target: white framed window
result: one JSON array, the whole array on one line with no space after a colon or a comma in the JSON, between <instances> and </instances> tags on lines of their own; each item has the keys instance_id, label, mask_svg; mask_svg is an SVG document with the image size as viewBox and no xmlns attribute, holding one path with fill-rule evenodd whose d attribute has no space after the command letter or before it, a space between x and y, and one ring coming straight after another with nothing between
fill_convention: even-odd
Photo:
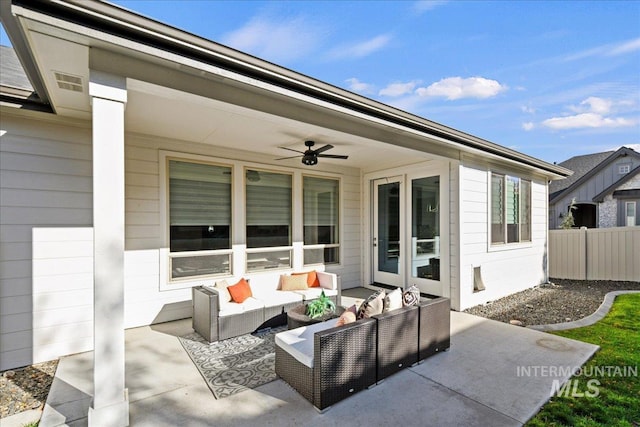
<instances>
[{"instance_id":1,"label":"white framed window","mask_svg":"<svg viewBox=\"0 0 640 427\"><path fill-rule=\"evenodd\" d=\"M340 259L340 244L339 240L340 230L339 219L340 181L336 179L312 176L303 176L303 241L304 265L329 264L338 264Z\"/></svg>"},{"instance_id":2,"label":"white framed window","mask_svg":"<svg viewBox=\"0 0 640 427\"><path fill-rule=\"evenodd\" d=\"M252 272L273 269L292 268L292 242L293 178L292 174L247 168L245 172L245 195L246 217L247 271Z\"/></svg>"},{"instance_id":3,"label":"white framed window","mask_svg":"<svg viewBox=\"0 0 640 427\"><path fill-rule=\"evenodd\" d=\"M231 178L232 170L230 166L167 158L168 180L168 212L169 260L170 282L195 277L227 275L231 273L231 236L232 216L231 212L232 200Z\"/></svg>"},{"instance_id":4,"label":"white framed window","mask_svg":"<svg viewBox=\"0 0 640 427\"><path fill-rule=\"evenodd\" d=\"M490 213L491 235L491 244L496 245L525 242L531 242L531 181L508 175L492 172L490 188L491 202Z\"/></svg>"},{"instance_id":5,"label":"white framed window","mask_svg":"<svg viewBox=\"0 0 640 427\"><path fill-rule=\"evenodd\" d=\"M629 164L625 164L623 165L619 165L618 170L619 168L619 174L626 174L630 172L631 167Z\"/></svg>"},{"instance_id":6,"label":"white framed window","mask_svg":"<svg viewBox=\"0 0 640 427\"><path fill-rule=\"evenodd\" d=\"M636 203L635 201L633 202L625 202L625 225L628 226L635 226L636 224Z\"/></svg>"}]
</instances>

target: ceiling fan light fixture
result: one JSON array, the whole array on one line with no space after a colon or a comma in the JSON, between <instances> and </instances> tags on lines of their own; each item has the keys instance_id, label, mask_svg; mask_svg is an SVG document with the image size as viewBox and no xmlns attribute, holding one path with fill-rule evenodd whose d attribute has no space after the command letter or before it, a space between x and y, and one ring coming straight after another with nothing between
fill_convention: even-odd
<instances>
[{"instance_id":1,"label":"ceiling fan light fixture","mask_svg":"<svg viewBox=\"0 0 640 427\"><path fill-rule=\"evenodd\" d=\"M302 157L302 162L304 165L311 166L315 165L318 163L318 159L317 156L311 155L306 155Z\"/></svg>"}]
</instances>

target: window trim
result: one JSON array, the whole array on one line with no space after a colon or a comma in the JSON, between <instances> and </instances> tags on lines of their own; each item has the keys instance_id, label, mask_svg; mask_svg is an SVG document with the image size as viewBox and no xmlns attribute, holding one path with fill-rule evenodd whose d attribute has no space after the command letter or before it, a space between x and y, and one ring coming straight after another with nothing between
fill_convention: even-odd
<instances>
[{"instance_id":1,"label":"window trim","mask_svg":"<svg viewBox=\"0 0 640 427\"><path fill-rule=\"evenodd\" d=\"M296 181L294 171L278 170L274 170L264 167L256 167L245 165L243 168L243 177L242 184L244 213L243 218L243 223L245 248L244 261L244 274L250 274L259 273L267 271L284 271L292 269L295 263L294 256L294 247L295 235L294 228L296 225L294 204L296 192L295 189ZM291 221L289 233L290 245L278 246L253 247L249 248L247 243L248 239L247 232L247 195L248 197L247 186L248 182L247 173L249 170L266 173L286 175L290 176L291 182L291 202L290 213ZM249 254L260 253L269 253L285 251L288 250L290 254L290 265L282 267L253 270L249 270Z\"/></svg>"},{"instance_id":2,"label":"window trim","mask_svg":"<svg viewBox=\"0 0 640 427\"><path fill-rule=\"evenodd\" d=\"M309 267L303 264L304 255L303 244L303 229L304 225L302 212L303 176L312 176L320 178L339 180L338 202L339 206L339 241L344 242L344 182L342 174L322 171L309 173L302 168L290 167L205 155L158 149L158 158L160 230L159 239L161 243L159 251L160 282L159 291L174 291L204 284L213 284L212 281L239 277L266 274L276 270L274 269L247 271L246 260L246 191L244 183L246 176L245 169L262 170L269 172L290 174L292 178L292 243L291 248L292 260L290 268L276 269L279 271L295 271ZM182 161L217 165L231 168L231 212L232 218L231 231L231 249L218 250L210 252L230 252L231 274L225 275L184 277L172 280L170 271L169 232L169 159ZM328 264L312 264L316 266L328 265L332 268L341 268L344 258L341 250L338 263ZM263 248L249 248L249 250L259 250Z\"/></svg>"},{"instance_id":3,"label":"window trim","mask_svg":"<svg viewBox=\"0 0 640 427\"><path fill-rule=\"evenodd\" d=\"M304 268L321 265L326 265L337 266L343 264L343 253L342 246L344 229L343 212L344 212L343 205L344 202L343 197L343 181L340 176L322 175L302 172L300 180L300 191L302 207L301 222L302 232L301 230L302 253L302 258L301 263ZM304 240L304 177L333 180L338 181L338 195L337 199L338 207L338 215L337 219L338 223L338 242L333 244L315 244L305 245ZM338 247L338 258L337 262L328 264L324 263L305 263L304 258L304 249L320 249L331 248L334 247Z\"/></svg>"},{"instance_id":4,"label":"window trim","mask_svg":"<svg viewBox=\"0 0 640 427\"><path fill-rule=\"evenodd\" d=\"M634 201L625 201L624 206L624 225L625 227L629 227L634 226L635 228L638 218L638 214L637 203ZM631 226L627 225L628 218L630 218L630 216L628 216L628 206L633 206L634 215L633 216L633 223Z\"/></svg>"},{"instance_id":5,"label":"window trim","mask_svg":"<svg viewBox=\"0 0 640 427\"><path fill-rule=\"evenodd\" d=\"M630 172L631 168L631 164L619 164L618 167L618 174L623 175L627 174Z\"/></svg>"},{"instance_id":6,"label":"window trim","mask_svg":"<svg viewBox=\"0 0 640 427\"><path fill-rule=\"evenodd\" d=\"M193 286L190 282L204 280L232 277L234 273L233 257L234 215L234 199L235 189L233 176L234 176L235 165L222 159L217 159L206 156L175 152L170 152L159 150L160 160L159 165L161 169L159 172L161 185L159 198L161 215L160 222L162 234L163 247L160 252L161 260L161 291L165 285L167 290ZM169 195L170 189L170 161L177 161L229 168L231 173L230 201L231 209L231 223L229 228L230 238L230 248L213 250L170 252L170 199ZM210 256L213 255L228 255L229 261L229 273L172 278L172 259L190 256ZM186 283L186 286L179 286Z\"/></svg>"},{"instance_id":7,"label":"window trim","mask_svg":"<svg viewBox=\"0 0 640 427\"><path fill-rule=\"evenodd\" d=\"M527 178L506 172L495 170L489 170L487 176L488 176L487 219L487 226L488 236L487 243L488 251L492 252L522 248L528 248L533 246L533 212L534 208L533 203L533 179ZM518 235L520 239L516 242L508 242L507 219L506 211L507 207L506 199L507 177L519 179L519 199L518 201L519 209ZM505 242L496 243L492 242L492 208L493 190L492 181L493 175L498 175L502 177L504 191L503 200L504 236ZM521 228L523 224L521 216L523 207L521 185L522 180L529 182L529 205L530 211L529 215L530 240L521 240L522 232Z\"/></svg>"}]
</instances>

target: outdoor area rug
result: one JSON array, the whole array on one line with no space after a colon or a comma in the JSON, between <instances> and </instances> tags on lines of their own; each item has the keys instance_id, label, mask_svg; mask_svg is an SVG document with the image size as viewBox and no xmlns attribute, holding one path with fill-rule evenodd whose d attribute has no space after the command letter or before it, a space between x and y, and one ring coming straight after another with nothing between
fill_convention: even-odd
<instances>
[{"instance_id":1,"label":"outdoor area rug","mask_svg":"<svg viewBox=\"0 0 640 427\"><path fill-rule=\"evenodd\" d=\"M258 386L276 380L275 367L275 350L274 337L276 333L286 330L286 325L265 331L248 334L209 344L196 332L178 338L186 351L198 369L216 398L220 399Z\"/></svg>"}]
</instances>

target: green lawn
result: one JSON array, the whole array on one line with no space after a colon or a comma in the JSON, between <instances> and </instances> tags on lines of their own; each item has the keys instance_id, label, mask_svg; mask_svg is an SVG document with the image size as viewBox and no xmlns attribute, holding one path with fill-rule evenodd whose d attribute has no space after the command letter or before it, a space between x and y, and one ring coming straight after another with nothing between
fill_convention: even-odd
<instances>
[{"instance_id":1,"label":"green lawn","mask_svg":"<svg viewBox=\"0 0 640 427\"><path fill-rule=\"evenodd\" d=\"M640 377L636 376L627 377L613 376L579 377L579 392L592 392L587 386L587 381L595 377L600 383L598 397L553 397L526 426L623 426L636 427L640 426ZM595 367L615 366L620 367L634 367L640 375L640 299L640 294L628 294L617 297L609 314L599 322L591 326L572 330L553 332L557 335L599 345L600 349L583 368L587 373Z\"/></svg>"}]
</instances>

